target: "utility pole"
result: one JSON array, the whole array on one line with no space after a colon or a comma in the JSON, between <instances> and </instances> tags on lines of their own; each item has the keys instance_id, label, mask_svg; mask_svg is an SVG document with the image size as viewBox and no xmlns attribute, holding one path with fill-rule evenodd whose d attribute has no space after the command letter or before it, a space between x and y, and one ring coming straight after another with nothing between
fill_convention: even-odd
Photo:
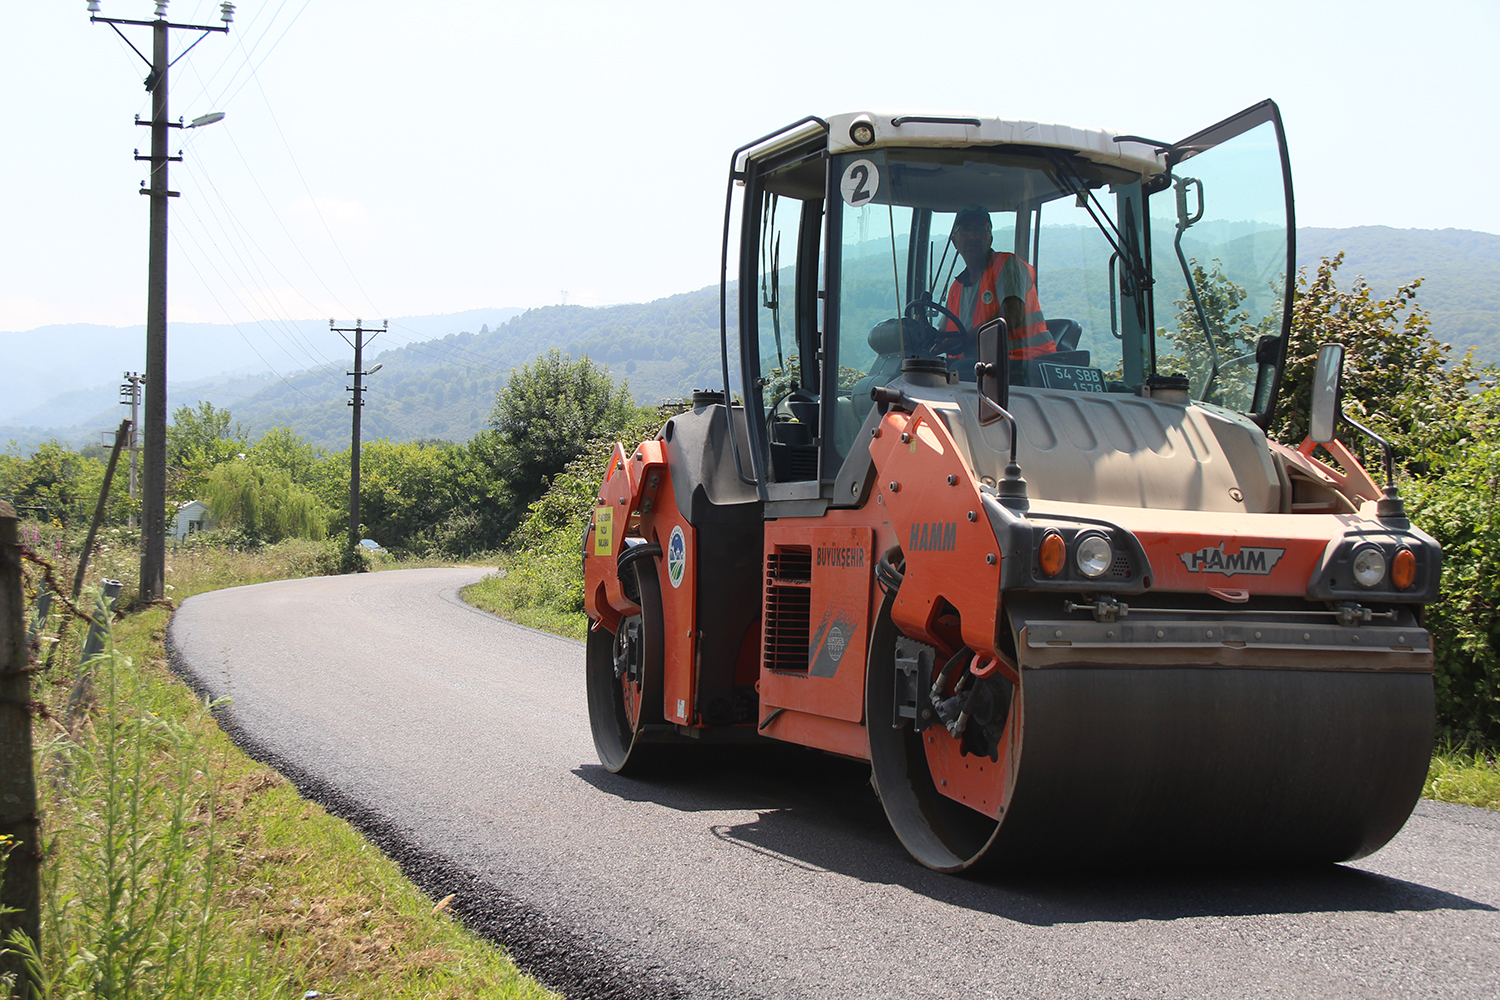
<instances>
[{"instance_id":1,"label":"utility pole","mask_svg":"<svg viewBox=\"0 0 1500 1000\"><path fill-rule=\"evenodd\" d=\"M169 29L203 32L178 58L185 55L210 32L228 32L235 4L226 1L220 4L221 27L169 23L166 16L168 0L156 0L155 20L147 21L98 17L100 0L88 0L91 23L107 23L151 69L144 84L153 97L151 122L136 121L151 128L151 154L143 157L137 151L134 159L151 163L149 185L143 183L139 193L150 196L150 213L144 432L144 480L142 492L142 532L139 597L142 602L156 601L164 595L165 550L167 297L168 199L180 193L168 190L168 163L183 158L168 156L168 128L198 127L224 118L221 112L198 117L190 124L168 122L168 71L176 60L169 59ZM152 29L152 58L148 60L120 29L120 25L146 26Z\"/></svg>"},{"instance_id":2,"label":"utility pole","mask_svg":"<svg viewBox=\"0 0 1500 1000\"><path fill-rule=\"evenodd\" d=\"M364 343L364 334L369 331L371 339L388 329L388 321L383 321L380 330L364 331L361 319L357 319L354 328L340 328L335 325L336 321L330 318L330 330L339 333L354 349L354 370L345 373L354 377L354 385L345 388L353 394L347 405L352 407L351 465L349 515L349 545L352 550L361 540L359 515L361 411L364 405L363 392L368 391L363 387L362 377L375 373L382 366L378 364L368 371L363 370L362 354ZM353 340L344 335L353 333Z\"/></svg>"},{"instance_id":3,"label":"utility pole","mask_svg":"<svg viewBox=\"0 0 1500 1000\"><path fill-rule=\"evenodd\" d=\"M120 387L121 404L130 406L129 475L128 494L133 501L136 497L138 485L137 461L140 450L139 419L139 408L141 400L141 389L144 379L139 372L124 372L125 383ZM137 527L137 516L133 513L129 515L128 524L131 528Z\"/></svg>"}]
</instances>

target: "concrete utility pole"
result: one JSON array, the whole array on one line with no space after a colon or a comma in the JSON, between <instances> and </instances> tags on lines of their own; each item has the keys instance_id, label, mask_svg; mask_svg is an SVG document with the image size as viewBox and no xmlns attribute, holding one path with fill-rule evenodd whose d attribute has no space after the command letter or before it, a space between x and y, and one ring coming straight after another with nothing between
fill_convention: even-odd
<instances>
[{"instance_id":1,"label":"concrete utility pole","mask_svg":"<svg viewBox=\"0 0 1500 1000\"><path fill-rule=\"evenodd\" d=\"M130 419L131 431L129 445L129 472L128 495L133 500L137 497L138 481L137 461L140 450L139 411L142 383L146 380L137 372L124 372L125 383L120 388L121 404L131 406ZM133 513L129 515L128 524L131 528L137 527L137 516Z\"/></svg>"},{"instance_id":2,"label":"concrete utility pole","mask_svg":"<svg viewBox=\"0 0 1500 1000\"><path fill-rule=\"evenodd\" d=\"M359 544L361 538L359 517L361 412L364 404L363 394L366 390L362 382L363 377L372 374L382 366L378 364L368 371L363 370L362 354L364 343L364 331L361 319L357 319L354 328L340 328L335 325L336 320L330 319L330 329L340 334L354 348L354 370L345 373L354 377L354 385L346 388L354 396L347 404L352 407L351 472L349 514L349 544L351 549ZM379 331L369 330L372 339L380 332L388 330L388 320L383 322ZM354 334L353 340L344 334Z\"/></svg>"},{"instance_id":3,"label":"concrete utility pole","mask_svg":"<svg viewBox=\"0 0 1500 1000\"><path fill-rule=\"evenodd\" d=\"M134 159L150 162L150 184L143 184L139 193L150 196L150 218L144 432L144 480L142 494L142 536L139 598L143 601L159 600L164 594L165 543L166 443L167 275L168 199L180 193L168 190L168 162L182 160L182 156L168 156L168 129L197 127L223 119L223 113L213 113L197 118L190 124L168 122L168 71L176 60L169 59L168 32L172 28L203 32L178 58L184 55L210 32L228 32L235 4L223 1L220 6L221 27L168 23L166 15L168 0L156 0L155 20L147 21L98 17L100 0L88 0L91 22L108 23L151 69L144 84L153 97L151 122L136 121L151 128L151 155L136 154ZM153 57L148 60L120 29L120 25L146 26L152 29Z\"/></svg>"}]
</instances>

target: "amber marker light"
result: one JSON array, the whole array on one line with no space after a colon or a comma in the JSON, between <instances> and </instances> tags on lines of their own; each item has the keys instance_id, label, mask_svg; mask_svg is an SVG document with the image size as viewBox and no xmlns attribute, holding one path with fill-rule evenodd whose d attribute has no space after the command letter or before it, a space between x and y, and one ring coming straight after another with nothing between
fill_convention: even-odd
<instances>
[{"instance_id":1,"label":"amber marker light","mask_svg":"<svg viewBox=\"0 0 1500 1000\"><path fill-rule=\"evenodd\" d=\"M1039 555L1040 568L1047 577L1056 577L1061 571L1066 561L1066 546L1061 535L1055 532L1050 532L1044 536L1041 543Z\"/></svg>"},{"instance_id":2,"label":"amber marker light","mask_svg":"<svg viewBox=\"0 0 1500 1000\"><path fill-rule=\"evenodd\" d=\"M1401 590L1409 589L1415 583L1416 569L1416 561L1414 553L1410 549L1402 548L1396 554L1393 560L1391 570L1391 579L1396 589Z\"/></svg>"}]
</instances>

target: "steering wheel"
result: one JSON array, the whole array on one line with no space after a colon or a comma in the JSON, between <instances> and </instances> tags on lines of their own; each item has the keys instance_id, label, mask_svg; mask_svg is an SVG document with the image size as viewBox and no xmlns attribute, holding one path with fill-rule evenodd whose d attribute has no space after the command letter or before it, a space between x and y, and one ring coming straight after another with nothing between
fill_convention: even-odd
<instances>
[{"instance_id":1,"label":"steering wheel","mask_svg":"<svg viewBox=\"0 0 1500 1000\"><path fill-rule=\"evenodd\" d=\"M936 355L940 349L945 351L951 347L965 345L972 339L970 332L958 316L944 305L940 304L926 294L908 303L906 317L918 324L924 343L918 346L918 354L925 356ZM932 325L928 314L937 314L951 322L956 329L943 332Z\"/></svg>"}]
</instances>

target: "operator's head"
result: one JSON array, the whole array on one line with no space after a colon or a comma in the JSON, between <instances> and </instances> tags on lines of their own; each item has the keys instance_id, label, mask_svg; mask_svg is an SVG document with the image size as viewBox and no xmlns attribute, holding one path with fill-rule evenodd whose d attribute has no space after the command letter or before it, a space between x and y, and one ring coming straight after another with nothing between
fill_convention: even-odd
<instances>
[{"instance_id":1,"label":"operator's head","mask_svg":"<svg viewBox=\"0 0 1500 1000\"><path fill-rule=\"evenodd\" d=\"M955 216L950 235L951 241L960 254L967 258L979 256L990 249L992 241L992 229L988 210L981 205L970 205L961 209Z\"/></svg>"}]
</instances>

